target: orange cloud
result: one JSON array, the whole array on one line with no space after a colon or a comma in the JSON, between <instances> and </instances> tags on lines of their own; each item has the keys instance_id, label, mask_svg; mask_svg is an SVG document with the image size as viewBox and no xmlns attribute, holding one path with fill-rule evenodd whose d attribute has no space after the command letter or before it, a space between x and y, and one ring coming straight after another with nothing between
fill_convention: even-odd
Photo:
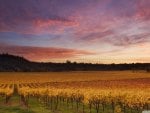
<instances>
[{"instance_id":1,"label":"orange cloud","mask_svg":"<svg viewBox=\"0 0 150 113\"><path fill-rule=\"evenodd\" d=\"M69 49L64 48L48 47L37 47L25 46L21 46L5 45L1 45L0 48L0 53L8 53L10 54L22 56L32 61L49 61L57 59L64 59L73 58L84 55L90 55L95 53L83 50Z\"/></svg>"},{"instance_id":2,"label":"orange cloud","mask_svg":"<svg viewBox=\"0 0 150 113\"><path fill-rule=\"evenodd\" d=\"M70 26L74 26L78 25L78 23L73 21L67 20L53 19L55 20L51 19L45 20L39 19L35 19L37 20L33 21L33 26L34 24L36 28L36 26L39 27L49 27L55 25L59 25Z\"/></svg>"}]
</instances>

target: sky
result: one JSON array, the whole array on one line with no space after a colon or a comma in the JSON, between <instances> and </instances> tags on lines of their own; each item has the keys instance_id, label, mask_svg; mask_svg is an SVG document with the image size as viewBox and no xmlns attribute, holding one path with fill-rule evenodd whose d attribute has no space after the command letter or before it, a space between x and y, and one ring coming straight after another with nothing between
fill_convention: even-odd
<instances>
[{"instance_id":1,"label":"sky","mask_svg":"<svg viewBox=\"0 0 150 113\"><path fill-rule=\"evenodd\" d=\"M0 0L0 53L7 53L15 55L22 56L31 61L42 62L64 62L67 60L79 62L96 63L135 63L139 62L142 63L146 63L150 62L150 0Z\"/></svg>"}]
</instances>

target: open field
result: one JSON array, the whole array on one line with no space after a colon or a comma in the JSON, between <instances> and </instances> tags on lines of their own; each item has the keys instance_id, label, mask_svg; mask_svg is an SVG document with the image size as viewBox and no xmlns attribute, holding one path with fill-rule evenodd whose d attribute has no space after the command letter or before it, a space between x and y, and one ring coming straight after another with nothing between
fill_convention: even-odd
<instances>
[{"instance_id":1,"label":"open field","mask_svg":"<svg viewBox=\"0 0 150 113\"><path fill-rule=\"evenodd\" d=\"M8 72L4 73L0 73L0 113L140 113L144 110L150 110L150 74L145 72L118 71L102 71L98 72L63 72L31 73L25 72L15 73Z\"/></svg>"},{"instance_id":2,"label":"open field","mask_svg":"<svg viewBox=\"0 0 150 113\"><path fill-rule=\"evenodd\" d=\"M46 82L56 82L73 81L85 81L102 80L114 80L127 79L144 78L150 78L150 73L148 73L143 71L139 72L125 71L88 71L90 72L87 71L83 72L0 72L0 83L29 83L33 82L35 83Z\"/></svg>"}]
</instances>

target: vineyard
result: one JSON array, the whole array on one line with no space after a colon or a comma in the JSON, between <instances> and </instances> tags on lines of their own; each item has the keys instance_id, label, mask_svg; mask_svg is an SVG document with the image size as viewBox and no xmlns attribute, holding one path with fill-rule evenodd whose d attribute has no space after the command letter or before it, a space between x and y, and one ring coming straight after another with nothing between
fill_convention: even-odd
<instances>
[{"instance_id":1,"label":"vineyard","mask_svg":"<svg viewBox=\"0 0 150 113\"><path fill-rule=\"evenodd\" d=\"M40 104L41 105L51 113L107 113L142 113L143 110L150 110L150 79L146 74L145 76L137 78L129 78L131 77L120 79L111 79L100 79L96 78L89 80L84 79L80 80L77 78L73 80L69 80L65 81L64 78L66 79L68 78L62 77L64 79L61 81L52 81L48 82L44 78L45 82L35 82L34 80L27 83L26 81L24 82L17 82L7 83L0 83L0 98L4 98L3 104L4 102L6 106L10 102L14 95L15 96L19 97L20 103L20 104L24 106L25 110L26 108L28 113L28 111L31 107L30 101L34 99L35 102ZM113 72L112 77L115 73ZM50 79L50 76L49 78L46 79ZM42 75L41 78L42 80Z\"/></svg>"}]
</instances>

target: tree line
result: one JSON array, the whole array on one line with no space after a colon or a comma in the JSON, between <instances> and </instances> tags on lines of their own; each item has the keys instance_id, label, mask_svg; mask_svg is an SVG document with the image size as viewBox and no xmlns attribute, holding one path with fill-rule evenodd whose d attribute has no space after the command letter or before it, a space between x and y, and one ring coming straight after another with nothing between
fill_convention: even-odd
<instances>
[{"instance_id":1,"label":"tree line","mask_svg":"<svg viewBox=\"0 0 150 113\"><path fill-rule=\"evenodd\" d=\"M150 63L135 63L125 64L127 63L121 64L100 64L84 63L80 63L67 61L64 63L56 63L48 62L50 63L35 62L29 61L26 59L22 57L18 56L16 56L8 54L0 54L0 71L3 72L42 72L59 71L116 71L131 70L133 71L144 70L148 72L150 72Z\"/></svg>"}]
</instances>

